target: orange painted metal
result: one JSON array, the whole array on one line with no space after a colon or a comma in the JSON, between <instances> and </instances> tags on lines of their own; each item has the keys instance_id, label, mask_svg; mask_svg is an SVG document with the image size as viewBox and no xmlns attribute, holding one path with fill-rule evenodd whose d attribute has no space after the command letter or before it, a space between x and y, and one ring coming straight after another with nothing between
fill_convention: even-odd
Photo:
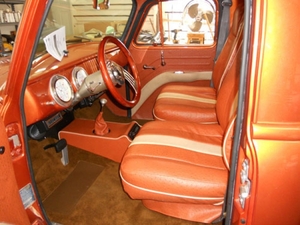
<instances>
[{"instance_id":1,"label":"orange painted metal","mask_svg":"<svg viewBox=\"0 0 300 225\"><path fill-rule=\"evenodd\" d=\"M5 89L3 92L3 106L1 109L1 115L7 130L13 124L19 128L18 136L22 150L24 153L27 144L23 141L27 140L23 131L27 129L23 126L24 122L19 111L23 110L20 105L22 90L26 83L25 77L29 70L31 63L30 59L34 45L36 36L48 1L26 1L23 13L23 18L20 23L15 43L14 51L11 60L10 68L8 71L8 76ZM28 185L32 186L32 182L28 166L27 154L22 154L13 160L14 171L18 187L18 189L21 189ZM26 210L30 223L45 224L45 217L39 205L38 201L34 201ZM36 194L33 198L37 199ZM25 220L23 224L27 224Z\"/></svg>"},{"instance_id":2,"label":"orange painted metal","mask_svg":"<svg viewBox=\"0 0 300 225\"><path fill-rule=\"evenodd\" d=\"M91 74L99 70L99 66L96 59L97 55L98 43L85 43L72 46L68 49L70 56L64 58L64 60L60 62L47 55L38 58L33 62L33 66L30 72L29 80L26 88L24 101L26 116L26 121L27 125L30 125L62 110L65 108L55 103L50 92L50 80L53 75L59 74L65 76L68 80L72 81L72 72L74 65L83 67L89 74ZM75 85L73 83L73 90L76 91Z\"/></svg>"},{"instance_id":3,"label":"orange painted metal","mask_svg":"<svg viewBox=\"0 0 300 225\"><path fill-rule=\"evenodd\" d=\"M9 224L22 224L26 225L31 223L30 222L24 209L23 204L19 196L19 190L17 182L13 168L13 162L10 151L10 146L8 140L7 134L2 120L0 120L0 138L1 142L0 157L0 172L1 170L0 179L1 184L0 187L0 194L1 206L0 215L1 221L5 221Z\"/></svg>"},{"instance_id":4,"label":"orange painted metal","mask_svg":"<svg viewBox=\"0 0 300 225\"><path fill-rule=\"evenodd\" d=\"M300 197L299 193L300 185L298 178L300 171L300 109L299 105L300 99L299 85L300 79L299 67L300 63L298 52L300 48L299 30L298 28L300 1L293 1L285 2L261 0L254 2L252 22L253 23L249 70L248 90L247 94L245 134L239 160L239 164L247 157L250 162L250 173L251 187L250 196L246 201L245 209L241 208L239 202L240 172L242 168L238 168L235 196L235 208L234 212L235 224L283 224L300 224L299 210L300 206Z\"/></svg>"}]
</instances>

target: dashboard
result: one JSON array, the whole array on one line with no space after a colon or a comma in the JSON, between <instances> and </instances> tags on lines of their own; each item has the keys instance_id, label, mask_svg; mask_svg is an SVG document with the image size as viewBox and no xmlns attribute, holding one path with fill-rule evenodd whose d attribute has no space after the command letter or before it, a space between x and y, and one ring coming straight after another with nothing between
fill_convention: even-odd
<instances>
[{"instance_id":1,"label":"dashboard","mask_svg":"<svg viewBox=\"0 0 300 225\"><path fill-rule=\"evenodd\" d=\"M100 65L106 64L105 72L106 70L105 79L111 79L112 85L121 86L120 81L124 81L125 76L122 68L128 64L127 56L114 43L108 43L101 47L101 55L104 50L104 62L98 63L99 42L84 42L68 46L68 50L60 62L49 54L46 54L36 58L32 63L24 95L24 108L26 120L26 124L29 137L40 140L46 137L56 137L58 132L74 120L74 109L90 106L108 89L105 83L100 69ZM6 89L6 85L10 63L10 58L0 60L1 65L0 76L0 105L3 103ZM13 75L17 77L18 73ZM119 90L123 91L124 87Z\"/></svg>"},{"instance_id":2,"label":"dashboard","mask_svg":"<svg viewBox=\"0 0 300 225\"><path fill-rule=\"evenodd\" d=\"M80 44L72 46L68 49L68 55L64 57L61 61L56 60L48 54L34 60L26 89L24 102L27 125L30 125L46 118L58 112L74 106L73 102L76 95L85 78L93 73L98 72L100 77L99 66L97 61L98 43L80 43Z\"/></svg>"},{"instance_id":3,"label":"dashboard","mask_svg":"<svg viewBox=\"0 0 300 225\"><path fill-rule=\"evenodd\" d=\"M25 96L24 103L27 127L40 121L54 117L55 118L57 113L68 110L72 110L79 102L94 95L98 98L106 89L105 83L103 82L98 61L98 51L99 43L93 42L86 43L82 43L70 46L68 49L68 53L60 62L47 54L34 60L25 92ZM106 54L109 59L120 51L118 49L109 46Z\"/></svg>"}]
</instances>

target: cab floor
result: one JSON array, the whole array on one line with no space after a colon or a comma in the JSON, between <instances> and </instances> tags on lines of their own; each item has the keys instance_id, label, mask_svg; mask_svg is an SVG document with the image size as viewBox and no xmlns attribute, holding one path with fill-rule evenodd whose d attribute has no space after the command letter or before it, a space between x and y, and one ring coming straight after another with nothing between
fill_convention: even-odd
<instances>
[{"instance_id":1,"label":"cab floor","mask_svg":"<svg viewBox=\"0 0 300 225\"><path fill-rule=\"evenodd\" d=\"M50 149L44 150L43 147L48 144L53 143L55 140L49 138L42 141L29 140L29 146L34 173L40 197L44 204L47 215L50 220L58 224L70 225L74 225L78 224L83 225L95 224L108 225L112 224L127 225L143 224L168 225L185 225L202 224L170 217L147 209L139 200L133 200L123 191L119 175L119 164L110 160L71 146L69 146L69 165L62 166L60 153L56 153L54 149ZM83 116L91 119L96 118L98 106L94 106L94 112L90 109L81 111L75 115L79 117ZM84 175L90 172L84 166L78 167L79 162L88 163L85 165L91 165L91 171L95 166L99 166L100 170L96 170L94 177L89 179ZM48 200L54 195L61 190L65 191L68 194L60 193L63 197L58 198L57 203L52 199ZM110 112L106 110L106 119L110 117ZM111 115L114 121L116 116ZM75 191L75 195L70 194ZM89 182L86 184L81 182Z\"/></svg>"}]
</instances>

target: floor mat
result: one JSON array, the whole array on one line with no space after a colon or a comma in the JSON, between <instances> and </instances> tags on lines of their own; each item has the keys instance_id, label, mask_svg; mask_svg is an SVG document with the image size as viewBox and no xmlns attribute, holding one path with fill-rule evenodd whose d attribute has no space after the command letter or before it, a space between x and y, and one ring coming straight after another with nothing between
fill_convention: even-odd
<instances>
[{"instance_id":1,"label":"floor mat","mask_svg":"<svg viewBox=\"0 0 300 225\"><path fill-rule=\"evenodd\" d=\"M70 174L51 195L45 199L43 203L46 211L51 212L63 214L70 214L74 209L77 203L93 183L102 171L103 167L96 164L83 161L79 161L75 168Z\"/></svg>"}]
</instances>

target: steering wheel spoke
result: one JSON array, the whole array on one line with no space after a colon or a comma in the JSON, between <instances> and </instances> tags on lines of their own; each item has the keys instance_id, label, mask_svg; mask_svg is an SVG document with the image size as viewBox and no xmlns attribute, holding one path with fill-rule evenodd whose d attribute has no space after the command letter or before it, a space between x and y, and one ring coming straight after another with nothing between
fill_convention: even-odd
<instances>
[{"instance_id":1,"label":"steering wheel spoke","mask_svg":"<svg viewBox=\"0 0 300 225\"><path fill-rule=\"evenodd\" d=\"M133 76L125 69L123 69L123 71L125 79L130 85L133 89L136 94L137 91L137 87L136 82Z\"/></svg>"}]
</instances>

